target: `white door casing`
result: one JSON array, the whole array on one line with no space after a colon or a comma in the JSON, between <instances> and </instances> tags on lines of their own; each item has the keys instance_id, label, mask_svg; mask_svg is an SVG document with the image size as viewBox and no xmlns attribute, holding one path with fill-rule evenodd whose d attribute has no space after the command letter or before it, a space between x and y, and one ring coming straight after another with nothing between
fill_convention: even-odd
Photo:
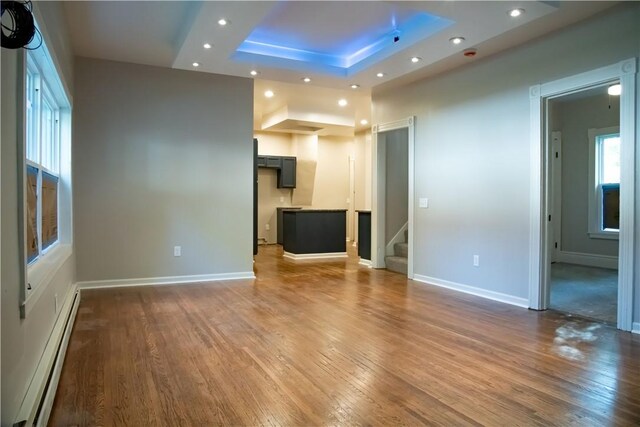
<instances>
[{"instance_id":1,"label":"white door casing","mask_svg":"<svg viewBox=\"0 0 640 427\"><path fill-rule=\"evenodd\" d=\"M546 109L542 108L546 100L618 80L622 88L620 99L621 171L620 198L620 228L618 270L618 328L627 331L632 330L633 298L635 215L635 146L636 142L635 123L636 112L635 108L636 88L637 58L631 58L611 65L558 80L530 87L530 155L531 159L530 186L530 250L529 279L529 305L531 309L542 310L548 308L549 298L548 280L550 261L548 231L551 202L547 199L550 192L548 154L551 145L545 136Z\"/></svg>"},{"instance_id":2,"label":"white door casing","mask_svg":"<svg viewBox=\"0 0 640 427\"><path fill-rule=\"evenodd\" d=\"M412 280L414 276L414 232L415 169L414 159L415 147L415 117L412 116L401 120L376 125L372 126L372 191L371 260L373 268L385 268L385 244L384 240L385 232L385 190L386 178L385 163L386 157L384 141L379 141L378 134L398 129L407 128L408 132L408 227L408 256L407 277Z\"/></svg>"}]
</instances>

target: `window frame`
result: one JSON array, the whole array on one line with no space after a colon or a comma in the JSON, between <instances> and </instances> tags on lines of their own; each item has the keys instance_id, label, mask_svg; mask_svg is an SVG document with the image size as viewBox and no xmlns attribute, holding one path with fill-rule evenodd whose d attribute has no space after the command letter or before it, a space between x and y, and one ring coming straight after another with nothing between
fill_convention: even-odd
<instances>
[{"instance_id":1,"label":"window frame","mask_svg":"<svg viewBox=\"0 0 640 427\"><path fill-rule=\"evenodd\" d=\"M602 229L603 217L603 197L602 184L600 181L602 173L602 154L601 141L602 137L616 135L620 136L620 129L618 125L613 127L588 129L589 157L589 171L588 216L588 236L593 239L600 239L619 240L619 230L609 229Z\"/></svg>"},{"instance_id":2,"label":"window frame","mask_svg":"<svg viewBox=\"0 0 640 427\"><path fill-rule=\"evenodd\" d=\"M60 124L60 113L61 107L55 99L50 88L48 82L36 60L27 52L25 75L27 80L31 79L31 84L36 102L32 102L31 109L32 121L27 120L25 136L27 140L25 144L29 147L30 138L35 138L35 160L28 158L25 151L25 165L37 169L37 190L36 195L37 255L30 261L27 256L28 270L48 253L56 248L60 241L59 232L56 241L44 247L42 233L42 202L43 174L46 173L57 178L58 187L60 186L60 155L61 151ZM49 147L53 152L49 159L45 159L44 152L44 132L45 127L44 107L45 103L51 111L52 128L50 132L51 142ZM59 230L60 197L58 188L57 195L57 226ZM45 161L53 161L52 168L45 166ZM24 212L28 215L28 209Z\"/></svg>"},{"instance_id":3,"label":"window frame","mask_svg":"<svg viewBox=\"0 0 640 427\"><path fill-rule=\"evenodd\" d=\"M20 82L23 92L19 105L23 113L20 119L22 170L19 189L22 242L21 247L23 272L20 289L20 318L27 318L47 289L57 281L58 273L67 263L73 253L71 145L72 119L72 105L70 93L62 79L63 75L45 40L43 40L41 46L34 50L18 52L21 64ZM41 229L38 238L38 256L29 262L27 227L28 218L27 199L27 165L38 167L39 185L42 189L42 174L47 173L57 178L56 201L57 205L57 240L44 249ZM48 159L39 154L36 161L26 159L28 152L33 157L33 147L28 147L28 141L32 141L35 135L37 144L41 144L40 134L42 130L41 116L37 111L42 95L53 108L51 136L55 141L55 150ZM42 216L42 199L40 195L38 215ZM29 99L33 101L33 110L29 111ZM42 227L41 217L38 221L38 227ZM40 90L34 91L37 86Z\"/></svg>"}]
</instances>

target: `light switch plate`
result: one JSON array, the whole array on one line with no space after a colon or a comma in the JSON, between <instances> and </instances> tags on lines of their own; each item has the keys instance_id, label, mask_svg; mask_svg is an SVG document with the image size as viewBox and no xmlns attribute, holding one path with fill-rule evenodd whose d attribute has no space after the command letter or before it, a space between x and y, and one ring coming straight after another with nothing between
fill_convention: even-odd
<instances>
[{"instance_id":1,"label":"light switch plate","mask_svg":"<svg viewBox=\"0 0 640 427\"><path fill-rule=\"evenodd\" d=\"M422 208L428 208L428 198L419 198L419 207Z\"/></svg>"}]
</instances>

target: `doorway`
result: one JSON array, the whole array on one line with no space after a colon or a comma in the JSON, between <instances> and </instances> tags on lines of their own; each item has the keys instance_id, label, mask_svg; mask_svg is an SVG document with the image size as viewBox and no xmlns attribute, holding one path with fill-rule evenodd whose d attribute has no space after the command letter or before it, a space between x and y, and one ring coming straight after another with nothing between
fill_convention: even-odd
<instances>
[{"instance_id":1,"label":"doorway","mask_svg":"<svg viewBox=\"0 0 640 427\"><path fill-rule=\"evenodd\" d=\"M619 81L609 83L548 99L545 106L547 111L545 129L549 143L549 169L551 216L550 226L552 238L547 240L548 250L551 254L549 270L549 308L559 311L615 325L617 320L618 268L619 237L620 147L619 126L620 122Z\"/></svg>"},{"instance_id":2,"label":"doorway","mask_svg":"<svg viewBox=\"0 0 640 427\"><path fill-rule=\"evenodd\" d=\"M612 65L536 86L530 88L530 119L531 175L530 260L529 305L531 309L542 310L549 308L550 302L551 263L555 247L553 221L554 216L552 166L553 147L550 130L548 126L549 113L548 104L551 100L592 88L620 83L620 159L618 257L617 300L617 325L619 329L630 331L633 325L632 318L634 283L635 187L635 148L636 136L635 131L636 57Z\"/></svg>"},{"instance_id":3,"label":"doorway","mask_svg":"<svg viewBox=\"0 0 640 427\"><path fill-rule=\"evenodd\" d=\"M414 179L414 116L406 119L374 126L372 134L372 243L372 268L393 268L398 269L409 278L413 279L413 249ZM404 266L399 258L405 258Z\"/></svg>"}]
</instances>

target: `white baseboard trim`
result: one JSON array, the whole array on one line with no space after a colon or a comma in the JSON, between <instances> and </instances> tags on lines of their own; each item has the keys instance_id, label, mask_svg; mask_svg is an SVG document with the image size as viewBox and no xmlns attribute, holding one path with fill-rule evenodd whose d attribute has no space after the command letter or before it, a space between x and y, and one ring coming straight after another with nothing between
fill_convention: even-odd
<instances>
[{"instance_id":1,"label":"white baseboard trim","mask_svg":"<svg viewBox=\"0 0 640 427\"><path fill-rule=\"evenodd\" d=\"M67 348L80 300L76 285L72 285L66 296L53 328L21 406L16 423L26 421L25 425L46 426L53 404Z\"/></svg>"},{"instance_id":2,"label":"white baseboard trim","mask_svg":"<svg viewBox=\"0 0 640 427\"><path fill-rule=\"evenodd\" d=\"M78 288L82 290L105 288L122 287L150 286L155 285L170 285L189 284L216 281L246 279L255 279L255 274L252 272L243 272L197 275L159 277L149 278L118 279L114 280L82 281L77 283Z\"/></svg>"},{"instance_id":3,"label":"white baseboard trim","mask_svg":"<svg viewBox=\"0 0 640 427\"><path fill-rule=\"evenodd\" d=\"M347 252L325 253L320 253L298 254L291 253L284 251L283 257L288 259L295 260L302 260L325 259L347 258Z\"/></svg>"},{"instance_id":4,"label":"white baseboard trim","mask_svg":"<svg viewBox=\"0 0 640 427\"><path fill-rule=\"evenodd\" d=\"M640 334L640 322L634 322L632 325L632 333Z\"/></svg>"},{"instance_id":5,"label":"white baseboard trim","mask_svg":"<svg viewBox=\"0 0 640 427\"><path fill-rule=\"evenodd\" d=\"M366 266L364 267L372 268L372 264L371 260L367 260L367 259L360 258L359 261L359 265Z\"/></svg>"},{"instance_id":6,"label":"white baseboard trim","mask_svg":"<svg viewBox=\"0 0 640 427\"><path fill-rule=\"evenodd\" d=\"M422 275L414 274L413 280L420 282L461 292L474 295L488 299L505 303L525 308L529 308L529 303L527 299L484 289L457 283Z\"/></svg>"},{"instance_id":7,"label":"white baseboard trim","mask_svg":"<svg viewBox=\"0 0 640 427\"><path fill-rule=\"evenodd\" d=\"M614 256L598 255L564 251L558 251L556 259L559 262L587 266L611 269L618 269L618 257Z\"/></svg>"}]
</instances>

